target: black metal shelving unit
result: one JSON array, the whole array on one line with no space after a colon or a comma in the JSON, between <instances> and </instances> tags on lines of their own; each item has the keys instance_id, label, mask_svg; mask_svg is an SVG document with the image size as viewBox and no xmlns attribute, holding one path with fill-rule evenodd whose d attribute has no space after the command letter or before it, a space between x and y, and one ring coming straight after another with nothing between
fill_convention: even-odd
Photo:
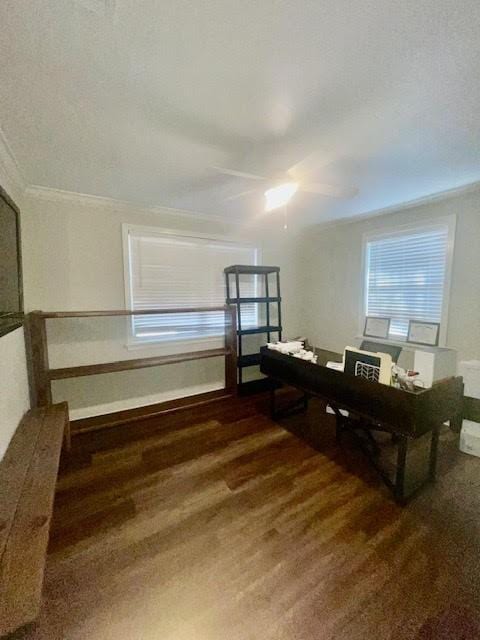
<instances>
[{"instance_id":1,"label":"black metal shelving unit","mask_svg":"<svg viewBox=\"0 0 480 640\"><path fill-rule=\"evenodd\" d=\"M244 354L242 337L247 335L262 334L267 334L267 342L271 341L271 334L278 334L278 340L281 340L282 334L281 307L280 280L280 268L276 266L232 265L224 269L226 280L226 303L236 305L237 309L238 361L238 382L240 386L244 385L242 372L245 367L258 365L260 361L260 353ZM265 324L257 327L242 328L241 308L243 304L253 304L266 304ZM265 296L259 297L241 297L240 286L240 275L258 276L263 278ZM275 283L276 295L270 295L269 274L275 274ZM271 315L270 304L277 304L276 324L270 324ZM234 289L231 282L232 277L234 281ZM233 290L236 295L232 295Z\"/></svg>"}]
</instances>

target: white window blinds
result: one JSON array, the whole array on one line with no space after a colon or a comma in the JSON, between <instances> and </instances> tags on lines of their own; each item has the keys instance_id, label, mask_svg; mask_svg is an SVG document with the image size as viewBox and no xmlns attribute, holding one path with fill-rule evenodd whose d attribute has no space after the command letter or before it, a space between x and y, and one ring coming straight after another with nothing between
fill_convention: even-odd
<instances>
[{"instance_id":1,"label":"white window blinds","mask_svg":"<svg viewBox=\"0 0 480 640\"><path fill-rule=\"evenodd\" d=\"M449 242L449 224L394 233L390 235L369 239L366 244L366 301L366 316L382 316L391 318L390 332L393 338L403 338L407 337L409 320L414 319L441 323L444 304Z\"/></svg>"},{"instance_id":2,"label":"white window blinds","mask_svg":"<svg viewBox=\"0 0 480 640\"><path fill-rule=\"evenodd\" d=\"M224 267L234 264L256 264L257 252L255 248L232 242L161 233L140 228L127 227L128 276L127 293L132 309L170 308L220 306L226 303ZM134 341L165 341L202 338L224 334L224 312L211 313L194 313L136 316L132 318L132 336ZM255 305L242 309L242 324L254 326L257 322ZM255 280L244 283L243 296L255 296Z\"/></svg>"}]
</instances>

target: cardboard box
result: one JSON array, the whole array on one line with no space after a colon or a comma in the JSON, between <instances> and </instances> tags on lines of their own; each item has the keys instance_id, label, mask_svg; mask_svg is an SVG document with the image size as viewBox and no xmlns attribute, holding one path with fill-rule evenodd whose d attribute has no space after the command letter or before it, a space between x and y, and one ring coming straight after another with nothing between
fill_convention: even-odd
<instances>
[{"instance_id":1,"label":"cardboard box","mask_svg":"<svg viewBox=\"0 0 480 640\"><path fill-rule=\"evenodd\" d=\"M460 435L460 442L459 447L462 452L480 457L480 423L464 420L463 423Z\"/></svg>"}]
</instances>

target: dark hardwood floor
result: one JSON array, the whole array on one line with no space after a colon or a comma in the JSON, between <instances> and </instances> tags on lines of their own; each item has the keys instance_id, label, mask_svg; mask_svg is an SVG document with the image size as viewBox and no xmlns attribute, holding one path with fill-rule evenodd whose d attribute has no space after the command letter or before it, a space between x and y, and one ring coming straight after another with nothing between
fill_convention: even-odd
<instances>
[{"instance_id":1,"label":"dark hardwood floor","mask_svg":"<svg viewBox=\"0 0 480 640\"><path fill-rule=\"evenodd\" d=\"M312 401L308 412L275 423L268 418L266 396L221 401L212 405L74 438L72 459L64 464L57 492L47 568L43 611L37 626L26 633L26 638L80 640L407 640L472 640L480 637L480 460L459 453L452 432L442 431L438 481L405 508L399 507L358 451L345 442L342 448L335 441L333 420L318 401Z\"/></svg>"}]
</instances>

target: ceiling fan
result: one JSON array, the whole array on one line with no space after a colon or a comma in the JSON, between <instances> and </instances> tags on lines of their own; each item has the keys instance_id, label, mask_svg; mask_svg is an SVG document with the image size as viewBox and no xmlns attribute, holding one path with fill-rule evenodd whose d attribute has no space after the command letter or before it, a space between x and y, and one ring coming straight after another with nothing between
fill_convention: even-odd
<instances>
[{"instance_id":1,"label":"ceiling fan","mask_svg":"<svg viewBox=\"0 0 480 640\"><path fill-rule=\"evenodd\" d=\"M288 170L286 173L275 178L270 178L232 169L215 166L212 168L222 174L262 182L270 183L270 187L264 191L265 199L265 211L270 211L286 205L291 199L297 191L301 191L337 198L352 198L358 193L358 189L354 187L348 187L323 183L311 183L300 178L297 174L294 167ZM243 191L227 198L226 201L231 201L256 192L258 188Z\"/></svg>"}]
</instances>

